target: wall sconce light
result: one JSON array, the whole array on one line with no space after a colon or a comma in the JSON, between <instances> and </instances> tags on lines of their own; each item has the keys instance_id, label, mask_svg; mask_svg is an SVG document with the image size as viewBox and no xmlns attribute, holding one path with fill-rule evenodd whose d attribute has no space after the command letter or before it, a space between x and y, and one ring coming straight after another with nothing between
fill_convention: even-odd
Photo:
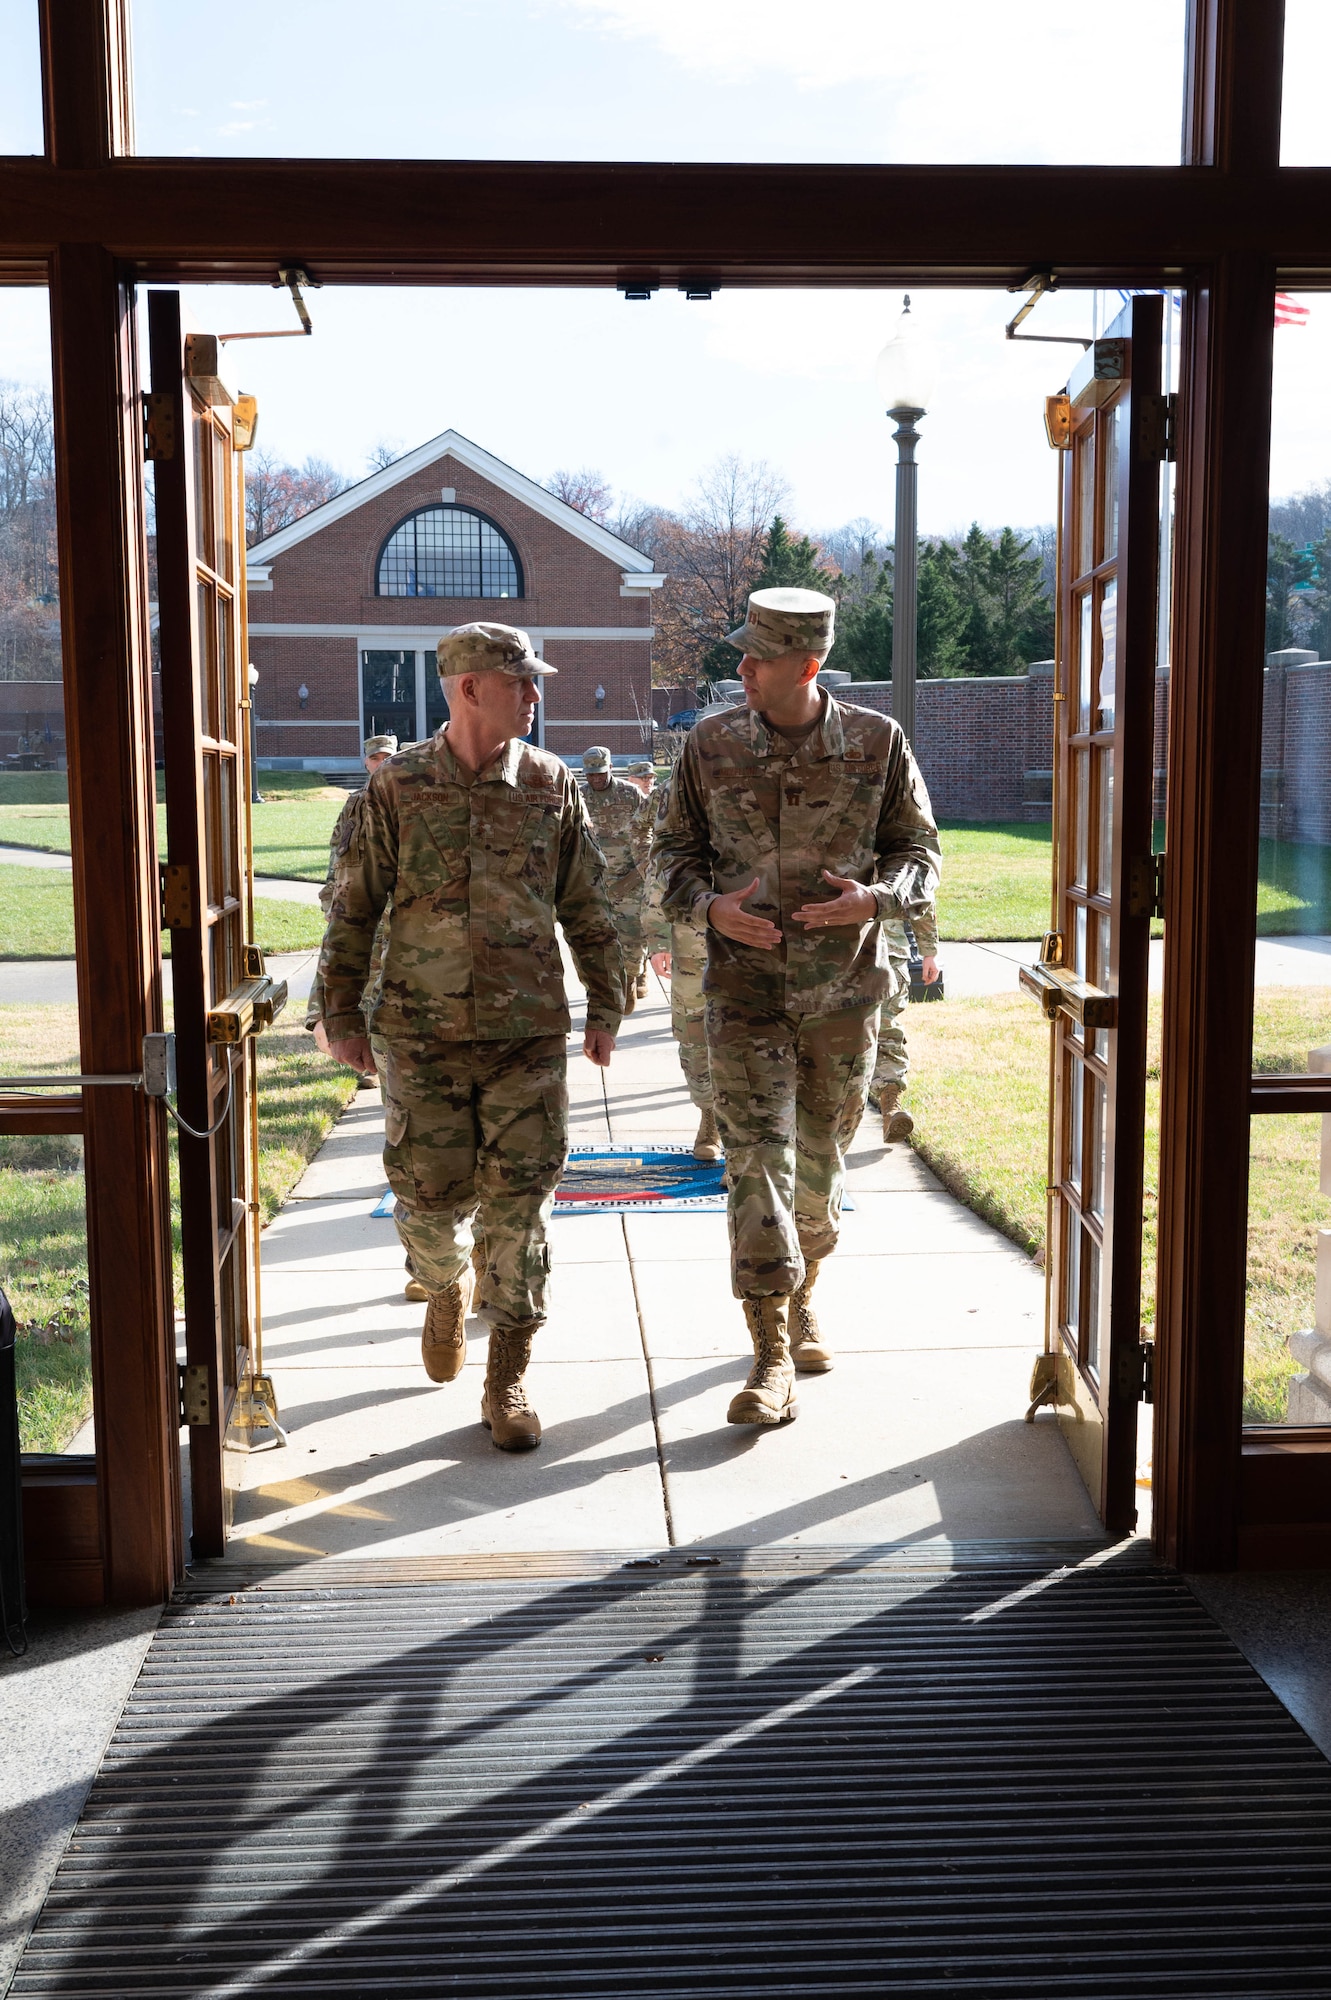
<instances>
[{"instance_id":1,"label":"wall sconce light","mask_svg":"<svg viewBox=\"0 0 1331 2000\"><path fill-rule=\"evenodd\" d=\"M604 708L606 697L606 691L603 686L598 685L595 691L595 706L599 710Z\"/></svg>"},{"instance_id":2,"label":"wall sconce light","mask_svg":"<svg viewBox=\"0 0 1331 2000\"><path fill-rule=\"evenodd\" d=\"M310 695L310 691L307 685L302 682L297 691L297 695L300 708L304 711Z\"/></svg>"}]
</instances>

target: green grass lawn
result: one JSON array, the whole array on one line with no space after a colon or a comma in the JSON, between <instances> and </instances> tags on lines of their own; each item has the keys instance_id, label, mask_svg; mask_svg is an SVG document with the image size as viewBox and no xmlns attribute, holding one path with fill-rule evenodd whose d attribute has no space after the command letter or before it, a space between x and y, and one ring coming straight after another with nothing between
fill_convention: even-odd
<instances>
[{"instance_id":1,"label":"green grass lawn","mask_svg":"<svg viewBox=\"0 0 1331 2000\"><path fill-rule=\"evenodd\" d=\"M91 1412L91 1393L82 1141L75 1136L0 1138L0 1273L18 1319L17 1367L21 1440L25 1451L61 1451ZM266 1034L258 1044L261 1138L259 1199L264 1222L272 1218L356 1089L351 1073L321 1056L303 1029ZM0 1006L0 1070L77 1071L77 1011L71 1004L41 1007ZM180 1302L178 1183L172 1127L171 1175L177 1306Z\"/></svg>"},{"instance_id":2,"label":"green grass lawn","mask_svg":"<svg viewBox=\"0 0 1331 2000\"><path fill-rule=\"evenodd\" d=\"M916 1121L913 1144L948 1188L1041 1262L1044 1254L1049 1029L1032 1001L1014 994L910 1008L907 1022L912 1058L910 1105ZM1283 1421L1290 1378L1298 1370L1285 1345L1285 1335L1313 1324L1316 1232L1331 1220L1319 1183L1319 1119L1283 1116L1252 1120L1247 1323L1245 1351L1245 1419L1253 1423ZM1261 990L1256 997L1256 1038L1269 1052L1265 1068L1290 1071L1305 1069L1307 1049L1326 1042L1331 1031L1331 995L1326 988ZM1160 1076L1160 999L1150 1000L1143 1219L1143 1317L1153 1320L1157 1229Z\"/></svg>"},{"instance_id":3,"label":"green grass lawn","mask_svg":"<svg viewBox=\"0 0 1331 2000\"><path fill-rule=\"evenodd\" d=\"M322 882L326 876L330 832L348 794L340 788L326 786L318 773L281 772L260 774L264 803L252 807L255 874ZM65 774L55 773L4 773L0 775L0 845L30 847L67 854L71 851ZM157 837L160 855L166 853L165 807L163 803L162 774L158 773Z\"/></svg>"},{"instance_id":4,"label":"green grass lawn","mask_svg":"<svg viewBox=\"0 0 1331 2000\"><path fill-rule=\"evenodd\" d=\"M0 864L0 960L73 958L75 950L71 877L61 870ZM255 898L255 942L270 953L316 949L323 938L323 915L317 905ZM170 956L170 932L162 932L163 954Z\"/></svg>"},{"instance_id":5,"label":"green grass lawn","mask_svg":"<svg viewBox=\"0 0 1331 2000\"><path fill-rule=\"evenodd\" d=\"M944 941L1011 941L1038 938L1048 927L1051 844L1048 824L944 820L940 824L945 869L939 899L939 930ZM279 772L260 774L265 803L253 808L255 874L321 882L326 874L329 836L347 793L323 784L319 773ZM1259 843L1258 935L1331 935L1331 847L1266 841ZM64 774L51 773L0 774L0 845L31 846L67 854L70 845ZM165 853L165 813L158 803L158 850ZM1163 828L1157 827L1157 846L1163 845Z\"/></svg>"}]
</instances>

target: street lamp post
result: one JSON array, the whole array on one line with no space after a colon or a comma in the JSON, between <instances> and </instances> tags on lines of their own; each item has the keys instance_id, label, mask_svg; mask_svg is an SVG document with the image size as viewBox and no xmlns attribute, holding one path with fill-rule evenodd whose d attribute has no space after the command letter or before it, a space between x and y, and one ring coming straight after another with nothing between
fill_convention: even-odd
<instances>
[{"instance_id":1,"label":"street lamp post","mask_svg":"<svg viewBox=\"0 0 1331 2000\"><path fill-rule=\"evenodd\" d=\"M876 376L889 415L895 422L894 438L898 447L895 506L892 664L893 712L909 742L914 740L916 721L918 548L917 543L917 421L926 413L930 389L927 358L916 333L907 294L897 332L878 357Z\"/></svg>"}]
</instances>

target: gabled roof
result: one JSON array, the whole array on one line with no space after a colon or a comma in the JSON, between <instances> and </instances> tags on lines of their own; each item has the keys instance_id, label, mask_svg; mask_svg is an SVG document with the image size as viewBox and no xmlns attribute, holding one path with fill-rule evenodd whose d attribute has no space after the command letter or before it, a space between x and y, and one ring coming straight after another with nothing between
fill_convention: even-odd
<instances>
[{"instance_id":1,"label":"gabled roof","mask_svg":"<svg viewBox=\"0 0 1331 2000\"><path fill-rule=\"evenodd\" d=\"M653 561L525 475L502 462L451 428L304 515L298 521L255 545L247 554L250 568L267 563L436 462L451 457L616 564L623 571L653 574Z\"/></svg>"}]
</instances>

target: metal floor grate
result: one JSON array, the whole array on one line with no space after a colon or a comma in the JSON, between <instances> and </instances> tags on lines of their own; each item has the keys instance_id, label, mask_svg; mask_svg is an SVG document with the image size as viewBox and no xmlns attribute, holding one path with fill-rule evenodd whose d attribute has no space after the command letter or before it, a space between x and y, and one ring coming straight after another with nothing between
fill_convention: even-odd
<instances>
[{"instance_id":1,"label":"metal floor grate","mask_svg":"<svg viewBox=\"0 0 1331 2000\"><path fill-rule=\"evenodd\" d=\"M13 1984L14 1995L301 1995L628 1996L1010 1996L1010 2000L1164 2000L1165 1996L1331 1995L1331 1768L1180 1582L1121 1552L1078 1548L922 1561L904 1552L750 1552L674 1550L643 1567L375 1584L239 1576L213 1595L202 1577L167 1612Z\"/></svg>"}]
</instances>

